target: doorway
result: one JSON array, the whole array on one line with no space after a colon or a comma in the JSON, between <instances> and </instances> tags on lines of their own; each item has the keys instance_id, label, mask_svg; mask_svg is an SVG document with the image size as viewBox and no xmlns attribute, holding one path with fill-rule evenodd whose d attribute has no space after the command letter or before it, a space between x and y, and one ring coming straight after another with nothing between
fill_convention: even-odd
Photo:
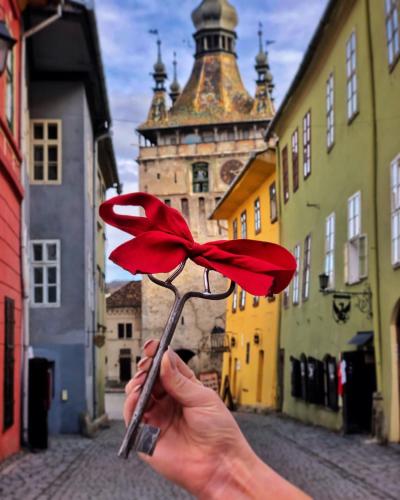
<instances>
[{"instance_id":1,"label":"doorway","mask_svg":"<svg viewBox=\"0 0 400 500\"><path fill-rule=\"evenodd\" d=\"M278 354L278 370L277 377L278 375L277 386L277 398L276 402L278 411L282 411L283 407L284 391L284 370L285 350L282 348L280 348Z\"/></svg>"},{"instance_id":2,"label":"doorway","mask_svg":"<svg viewBox=\"0 0 400 500\"><path fill-rule=\"evenodd\" d=\"M131 350L129 349L120 349L119 366L119 374L120 382L127 382L131 379L132 375L131 362Z\"/></svg>"},{"instance_id":3,"label":"doorway","mask_svg":"<svg viewBox=\"0 0 400 500\"><path fill-rule=\"evenodd\" d=\"M257 388L257 392L256 399L257 403L261 403L262 401L263 378L264 374L264 351L260 349L258 359L258 371Z\"/></svg>"},{"instance_id":4,"label":"doorway","mask_svg":"<svg viewBox=\"0 0 400 500\"><path fill-rule=\"evenodd\" d=\"M376 379L374 353L373 349L368 349L341 353L346 365L346 383L344 384L343 399L343 429L345 433L371 433L372 417L373 394L376 390Z\"/></svg>"}]
</instances>

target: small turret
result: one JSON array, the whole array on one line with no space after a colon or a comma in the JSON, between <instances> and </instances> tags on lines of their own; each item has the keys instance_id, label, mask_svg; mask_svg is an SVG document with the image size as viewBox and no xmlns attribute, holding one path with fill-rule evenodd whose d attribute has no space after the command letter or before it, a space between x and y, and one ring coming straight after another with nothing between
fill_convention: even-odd
<instances>
[{"instance_id":1,"label":"small turret","mask_svg":"<svg viewBox=\"0 0 400 500\"><path fill-rule=\"evenodd\" d=\"M175 103L181 92L181 88L177 78L177 67L176 52L174 52L173 67L173 80L170 86L170 92L169 94L173 104Z\"/></svg>"},{"instance_id":2,"label":"small turret","mask_svg":"<svg viewBox=\"0 0 400 500\"><path fill-rule=\"evenodd\" d=\"M157 60L153 67L154 71L152 75L155 81L154 94L148 117L148 121L153 122L165 122L167 119L167 113L166 96L165 81L167 78L166 68L162 60L161 47L161 41L158 37L157 42Z\"/></svg>"},{"instance_id":3,"label":"small turret","mask_svg":"<svg viewBox=\"0 0 400 500\"><path fill-rule=\"evenodd\" d=\"M268 52L264 50L263 41L263 35L262 24L260 21L258 31L259 47L259 51L255 59L255 68L257 72L256 88L255 101L253 109L253 113L258 114L268 112L273 114L274 110L272 92L274 88L273 77L270 68L268 58ZM270 41L266 41L267 45L274 42Z\"/></svg>"}]
</instances>

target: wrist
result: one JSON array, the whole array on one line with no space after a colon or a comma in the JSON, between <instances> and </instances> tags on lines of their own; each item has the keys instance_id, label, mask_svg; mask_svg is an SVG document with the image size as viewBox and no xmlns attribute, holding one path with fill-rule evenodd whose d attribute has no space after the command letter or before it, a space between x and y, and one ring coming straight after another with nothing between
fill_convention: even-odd
<instances>
[{"instance_id":1,"label":"wrist","mask_svg":"<svg viewBox=\"0 0 400 500\"><path fill-rule=\"evenodd\" d=\"M201 500L218 500L230 498L234 498L235 500L257 498L253 495L252 488L254 481L254 473L258 474L259 463L259 459L251 449L245 445L231 453L224 453L218 459L218 464L203 490L196 496Z\"/></svg>"}]
</instances>

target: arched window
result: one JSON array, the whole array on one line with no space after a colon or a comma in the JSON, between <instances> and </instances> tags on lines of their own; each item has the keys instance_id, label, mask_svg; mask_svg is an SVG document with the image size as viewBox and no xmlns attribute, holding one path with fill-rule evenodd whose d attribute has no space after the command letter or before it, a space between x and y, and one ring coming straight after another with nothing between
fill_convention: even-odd
<instances>
[{"instance_id":1,"label":"arched window","mask_svg":"<svg viewBox=\"0 0 400 500\"><path fill-rule=\"evenodd\" d=\"M209 181L208 164L204 162L200 162L192 165L192 169L193 193L209 192Z\"/></svg>"}]
</instances>

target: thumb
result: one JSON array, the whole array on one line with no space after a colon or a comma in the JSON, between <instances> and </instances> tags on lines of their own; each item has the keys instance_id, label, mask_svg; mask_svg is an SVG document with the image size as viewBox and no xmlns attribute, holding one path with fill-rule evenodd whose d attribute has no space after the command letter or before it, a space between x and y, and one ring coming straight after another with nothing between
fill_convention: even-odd
<instances>
[{"instance_id":1,"label":"thumb","mask_svg":"<svg viewBox=\"0 0 400 500\"><path fill-rule=\"evenodd\" d=\"M167 393L176 401L184 407L191 407L202 406L210 403L210 394L208 389L201 384L195 379L190 379L181 372L178 368L178 363L182 361L170 346L164 354L161 365L160 376L162 384Z\"/></svg>"}]
</instances>

